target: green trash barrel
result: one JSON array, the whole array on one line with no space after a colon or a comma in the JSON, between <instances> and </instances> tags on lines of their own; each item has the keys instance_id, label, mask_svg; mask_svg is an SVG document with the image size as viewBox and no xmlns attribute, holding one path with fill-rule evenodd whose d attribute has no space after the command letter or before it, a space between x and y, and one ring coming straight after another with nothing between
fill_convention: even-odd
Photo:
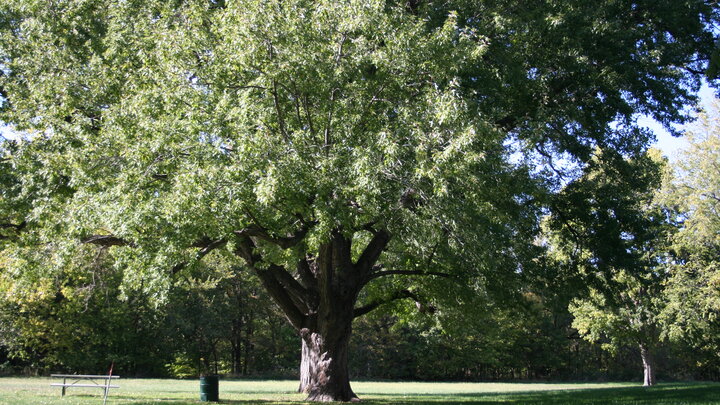
<instances>
[{"instance_id":1,"label":"green trash barrel","mask_svg":"<svg viewBox=\"0 0 720 405\"><path fill-rule=\"evenodd\" d=\"M210 401L219 402L219 391L218 376L205 376L200 378L200 401L206 402Z\"/></svg>"}]
</instances>

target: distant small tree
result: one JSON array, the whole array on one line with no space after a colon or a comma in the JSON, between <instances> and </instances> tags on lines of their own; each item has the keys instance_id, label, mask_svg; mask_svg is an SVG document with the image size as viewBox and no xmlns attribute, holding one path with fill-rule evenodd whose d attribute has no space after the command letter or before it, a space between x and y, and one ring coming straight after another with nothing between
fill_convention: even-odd
<instances>
[{"instance_id":1,"label":"distant small tree","mask_svg":"<svg viewBox=\"0 0 720 405\"><path fill-rule=\"evenodd\" d=\"M655 366L653 351L660 339L660 325L657 318L662 308L662 287L667 274L663 266L665 245L671 228L662 209L653 204L655 193L660 186L663 161L656 150L632 160L601 152L579 179L568 184L563 192L570 204L557 209L549 222L549 227L555 234L550 254L556 266L574 266L586 289L569 306L574 318L573 325L584 338L592 342L602 342L605 349L613 352L625 345L633 345L639 348L644 370L644 385L649 386L655 384ZM567 220L568 212L572 212L571 220Z\"/></svg>"},{"instance_id":2,"label":"distant small tree","mask_svg":"<svg viewBox=\"0 0 720 405\"><path fill-rule=\"evenodd\" d=\"M616 292L612 300L607 300L606 295L595 289L591 289L587 297L574 300L570 306L570 310L574 317L573 324L583 338L593 343L599 343L603 349L617 355L619 349L632 345L639 349L644 373L643 386L653 386L656 381L655 377L656 369L654 352L660 340L661 331L658 316L663 304L659 292L649 292L646 283L639 281L637 277L622 272L614 276L614 281L617 286L622 286L622 291Z\"/></svg>"},{"instance_id":3,"label":"distant small tree","mask_svg":"<svg viewBox=\"0 0 720 405\"><path fill-rule=\"evenodd\" d=\"M663 313L663 319L668 326L666 335L670 338L688 345L705 356L705 360L699 362L705 366L712 366L716 371L720 366L717 355L720 348L720 318L720 102L715 100L686 134L689 146L681 152L665 180L660 201L667 206L679 228L672 245L672 260L669 264L671 274L666 291L668 304Z\"/></svg>"}]
</instances>

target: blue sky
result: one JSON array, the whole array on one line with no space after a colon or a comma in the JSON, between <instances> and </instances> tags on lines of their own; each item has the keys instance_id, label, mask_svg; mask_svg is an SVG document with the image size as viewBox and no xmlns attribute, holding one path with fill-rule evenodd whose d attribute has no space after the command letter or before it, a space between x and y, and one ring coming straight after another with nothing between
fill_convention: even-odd
<instances>
[{"instance_id":1,"label":"blue sky","mask_svg":"<svg viewBox=\"0 0 720 405\"><path fill-rule=\"evenodd\" d=\"M5 124L0 122L0 136L7 137L12 137L11 129L6 125Z\"/></svg>"},{"instance_id":2,"label":"blue sky","mask_svg":"<svg viewBox=\"0 0 720 405\"><path fill-rule=\"evenodd\" d=\"M643 117L639 121L640 124L649 128L655 132L658 141L653 146L663 151L663 154L672 160L677 157L677 151L684 149L688 144L686 139L682 137L679 138L671 136L659 123L647 117ZM701 99L701 105L704 106L708 104L715 97L713 89L712 89L705 84L699 92Z\"/></svg>"},{"instance_id":3,"label":"blue sky","mask_svg":"<svg viewBox=\"0 0 720 405\"><path fill-rule=\"evenodd\" d=\"M644 117L639 120L640 125L650 128L655 133L657 140L653 146L661 150L665 156L671 159L671 160L676 157L678 151L686 147L688 143L684 137L673 137L657 122L648 117Z\"/></svg>"}]
</instances>

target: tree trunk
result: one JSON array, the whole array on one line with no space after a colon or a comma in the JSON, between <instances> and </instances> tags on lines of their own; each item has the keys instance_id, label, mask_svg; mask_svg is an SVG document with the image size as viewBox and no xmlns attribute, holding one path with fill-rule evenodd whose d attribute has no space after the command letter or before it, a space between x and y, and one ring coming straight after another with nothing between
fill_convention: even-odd
<instances>
[{"instance_id":1,"label":"tree trunk","mask_svg":"<svg viewBox=\"0 0 720 405\"><path fill-rule=\"evenodd\" d=\"M298 260L296 274L291 274L286 267L271 263L257 266L263 260L256 243L262 241L275 244L286 250L301 241L307 230L297 232L295 236L276 237L267 233L260 227L249 227L236 233L239 237L236 252L255 272L266 290L301 337L303 346L300 371L301 379L299 390L308 394L307 401L325 402L336 401L359 401L349 384L348 355L353 319L375 309L384 302L407 298L409 293L405 290L396 292L383 301L376 301L359 308L355 308L360 289L376 276L371 272L376 271L375 264L390 240L390 236L385 230L374 230L370 224L362 229L374 235L355 262L353 262L352 237L345 234L339 229L333 230L328 241L320 245L316 254L306 253Z\"/></svg>"},{"instance_id":2,"label":"tree trunk","mask_svg":"<svg viewBox=\"0 0 720 405\"><path fill-rule=\"evenodd\" d=\"M640 344L640 351L643 364L644 372L644 381L643 386L651 386L655 385L655 368L654 359L648 347L644 344Z\"/></svg>"},{"instance_id":3,"label":"tree trunk","mask_svg":"<svg viewBox=\"0 0 720 405\"><path fill-rule=\"evenodd\" d=\"M310 383L310 360L311 356L309 347L306 342L305 339L301 339L302 348L301 352L300 375L300 384L297 392L304 393L309 393Z\"/></svg>"},{"instance_id":4,"label":"tree trunk","mask_svg":"<svg viewBox=\"0 0 720 405\"><path fill-rule=\"evenodd\" d=\"M241 335L242 327L242 321L239 319L235 319L232 324L231 331L230 344L231 348L232 366L231 373L236 376L241 374L242 370L241 368L242 362L242 339Z\"/></svg>"},{"instance_id":5,"label":"tree trunk","mask_svg":"<svg viewBox=\"0 0 720 405\"><path fill-rule=\"evenodd\" d=\"M350 387L348 367L348 349L351 332L349 324L339 330L333 331L332 336L324 336L320 333L305 329L301 331L303 354L301 362L301 381L300 390L308 394L307 400L323 402L338 401L360 401Z\"/></svg>"},{"instance_id":6,"label":"tree trunk","mask_svg":"<svg viewBox=\"0 0 720 405\"><path fill-rule=\"evenodd\" d=\"M250 370L251 357L253 348L252 337L254 332L253 325L253 317L250 313L245 320L245 337L243 340L244 351L243 356L243 366L242 370L244 375L248 375Z\"/></svg>"}]
</instances>

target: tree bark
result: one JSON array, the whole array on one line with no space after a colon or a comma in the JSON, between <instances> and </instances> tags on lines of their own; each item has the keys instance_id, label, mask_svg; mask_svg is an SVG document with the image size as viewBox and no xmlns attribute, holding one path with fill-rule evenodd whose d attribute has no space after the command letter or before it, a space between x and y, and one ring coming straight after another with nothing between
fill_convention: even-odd
<instances>
[{"instance_id":1,"label":"tree bark","mask_svg":"<svg viewBox=\"0 0 720 405\"><path fill-rule=\"evenodd\" d=\"M317 263L318 300L312 315L308 317L299 332L303 347L303 357L301 361L301 376L304 380L301 387L308 395L307 400L320 402L341 401L360 401L350 387L348 365L348 357L349 343L352 331L352 322L355 317L355 305L361 281L350 259L350 240L336 233L331 243L321 247L321 251Z\"/></svg>"},{"instance_id":2,"label":"tree bark","mask_svg":"<svg viewBox=\"0 0 720 405\"><path fill-rule=\"evenodd\" d=\"M252 315L248 315L245 321L245 336L243 340L243 344L244 350L243 354L242 371L242 375L248 375L250 367L251 359L251 354L253 349L252 338L254 332L253 325L253 319Z\"/></svg>"},{"instance_id":3,"label":"tree bark","mask_svg":"<svg viewBox=\"0 0 720 405\"><path fill-rule=\"evenodd\" d=\"M311 356L310 349L305 340L301 338L301 346L302 344L301 352L300 375L300 384L297 392L304 393L309 393L311 382L310 371L311 369L310 364L310 360Z\"/></svg>"},{"instance_id":4,"label":"tree bark","mask_svg":"<svg viewBox=\"0 0 720 405\"><path fill-rule=\"evenodd\" d=\"M306 400L320 402L343 401L357 402L359 400L351 388L349 379L348 362L348 351L350 332L334 334L334 337L327 337L303 328L301 335L303 350L303 356L301 362L301 391L309 394Z\"/></svg>"},{"instance_id":5,"label":"tree bark","mask_svg":"<svg viewBox=\"0 0 720 405\"><path fill-rule=\"evenodd\" d=\"M232 361L232 374L236 376L242 374L242 327L242 321L241 317L237 317L237 318L233 320L231 328L231 336L229 340L230 341Z\"/></svg>"},{"instance_id":6,"label":"tree bark","mask_svg":"<svg viewBox=\"0 0 720 405\"><path fill-rule=\"evenodd\" d=\"M648 347L644 344L640 344L640 351L643 364L644 374L644 381L643 386L651 386L655 385L655 364L654 359L651 352Z\"/></svg>"}]
</instances>

